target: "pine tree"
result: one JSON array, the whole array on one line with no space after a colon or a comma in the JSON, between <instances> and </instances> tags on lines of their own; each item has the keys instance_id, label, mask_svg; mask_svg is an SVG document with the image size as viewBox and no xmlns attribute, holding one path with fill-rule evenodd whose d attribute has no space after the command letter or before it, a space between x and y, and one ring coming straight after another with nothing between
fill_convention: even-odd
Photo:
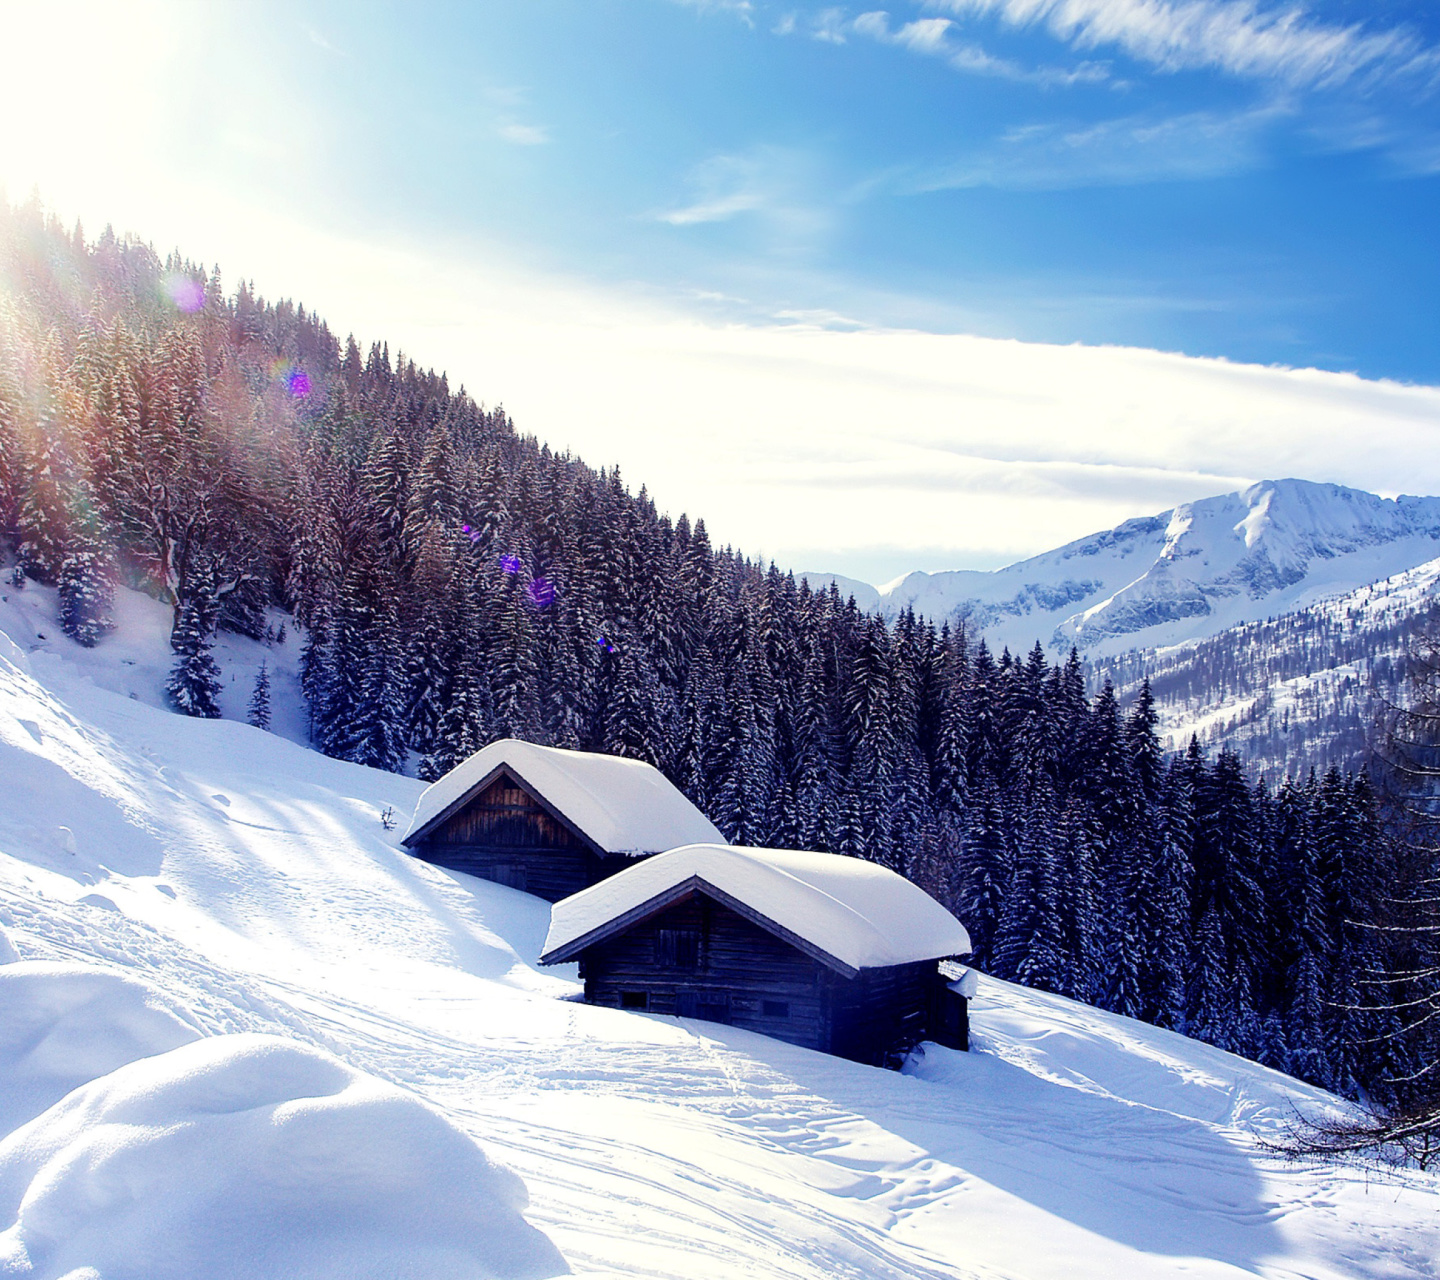
<instances>
[{"instance_id":1,"label":"pine tree","mask_svg":"<svg viewBox=\"0 0 1440 1280\"><path fill-rule=\"evenodd\" d=\"M77 540L63 555L58 583L59 614L62 631L84 647L94 647L102 637L115 627L112 614L113 592L109 560L98 542L86 538Z\"/></svg>"},{"instance_id":2,"label":"pine tree","mask_svg":"<svg viewBox=\"0 0 1440 1280\"><path fill-rule=\"evenodd\" d=\"M271 721L271 706L270 677L266 663L263 660L256 676L253 692L248 705L248 721L250 725L263 730L269 730Z\"/></svg>"},{"instance_id":3,"label":"pine tree","mask_svg":"<svg viewBox=\"0 0 1440 1280\"><path fill-rule=\"evenodd\" d=\"M211 654L213 626L217 612L213 564L208 557L199 557L190 576L182 585L170 641L176 660L167 683L167 694L172 705L183 714L204 718L220 718L219 696L222 688L219 670Z\"/></svg>"}]
</instances>

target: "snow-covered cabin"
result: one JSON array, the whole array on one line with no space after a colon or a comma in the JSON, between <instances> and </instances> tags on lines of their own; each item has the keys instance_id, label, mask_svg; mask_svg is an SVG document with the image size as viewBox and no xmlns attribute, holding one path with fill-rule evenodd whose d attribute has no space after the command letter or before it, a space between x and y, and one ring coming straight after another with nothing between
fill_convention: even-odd
<instances>
[{"instance_id":1,"label":"snow-covered cabin","mask_svg":"<svg viewBox=\"0 0 1440 1280\"><path fill-rule=\"evenodd\" d=\"M514 739L503 739L490 744L455 767L422 792L413 820L401 843L419 858L529 892L553 902L591 886L637 859L688 843L724 840L717 827L653 766L627 758L545 747Z\"/></svg>"},{"instance_id":2,"label":"snow-covered cabin","mask_svg":"<svg viewBox=\"0 0 1440 1280\"><path fill-rule=\"evenodd\" d=\"M970 941L964 926L919 887L878 864L831 854L746 848L706 842L675 849L647 860L556 904L540 962L550 965L579 959L587 1000L596 1004L706 1019L730 1024L856 1060L883 1064L926 1038L966 1048L965 994L938 962L969 953Z\"/></svg>"}]
</instances>

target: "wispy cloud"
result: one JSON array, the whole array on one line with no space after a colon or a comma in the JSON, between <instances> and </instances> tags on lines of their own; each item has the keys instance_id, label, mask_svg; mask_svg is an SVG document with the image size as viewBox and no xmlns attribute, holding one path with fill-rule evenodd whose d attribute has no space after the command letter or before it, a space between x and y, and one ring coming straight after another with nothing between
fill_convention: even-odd
<instances>
[{"instance_id":1,"label":"wispy cloud","mask_svg":"<svg viewBox=\"0 0 1440 1280\"><path fill-rule=\"evenodd\" d=\"M813 159L786 147L760 146L738 154L721 154L707 159L692 172L690 184L694 197L686 203L655 214L658 220L677 227L726 222L748 215L766 224L775 243L794 247L809 241L829 227L829 217L818 202L807 193L813 182Z\"/></svg>"},{"instance_id":2,"label":"wispy cloud","mask_svg":"<svg viewBox=\"0 0 1440 1280\"><path fill-rule=\"evenodd\" d=\"M501 121L496 128L496 133L502 140L515 145L528 146L545 145L551 140L548 130L542 126L527 124L514 121Z\"/></svg>"},{"instance_id":3,"label":"wispy cloud","mask_svg":"<svg viewBox=\"0 0 1440 1280\"><path fill-rule=\"evenodd\" d=\"M950 18L928 17L892 25L889 13L882 10L864 12L852 19L842 9L830 8L806 15L788 14L773 30L778 35L802 34L817 40L843 45L853 35L896 47L918 55L940 59L958 71L1044 85L1062 85L1106 80L1110 72L1104 63L1088 60L1074 67L1028 67L1014 60L995 56L976 43L955 37L960 25Z\"/></svg>"},{"instance_id":4,"label":"wispy cloud","mask_svg":"<svg viewBox=\"0 0 1440 1280\"><path fill-rule=\"evenodd\" d=\"M1405 28L1368 29L1361 24L1338 25L1311 17L1301 5L1265 6L1246 0L925 0L926 6L964 18L993 17L1014 28L1040 27L1076 49L1088 50L1111 46L1162 71L1211 69L1237 76L1281 80L1294 85L1332 85L1351 80L1411 77L1431 87L1440 73L1440 55Z\"/></svg>"},{"instance_id":5,"label":"wispy cloud","mask_svg":"<svg viewBox=\"0 0 1440 1280\"><path fill-rule=\"evenodd\" d=\"M1027 190L1049 190L1208 178L1246 171L1262 164L1265 132L1292 113L1283 103L1230 113L1194 112L1166 117L1138 115L1083 125L1039 124L1012 129L985 150L928 173L915 184L916 191L982 187Z\"/></svg>"},{"instance_id":6,"label":"wispy cloud","mask_svg":"<svg viewBox=\"0 0 1440 1280\"><path fill-rule=\"evenodd\" d=\"M752 27L755 7L751 0L669 0L673 3L702 12L724 12L733 14Z\"/></svg>"}]
</instances>

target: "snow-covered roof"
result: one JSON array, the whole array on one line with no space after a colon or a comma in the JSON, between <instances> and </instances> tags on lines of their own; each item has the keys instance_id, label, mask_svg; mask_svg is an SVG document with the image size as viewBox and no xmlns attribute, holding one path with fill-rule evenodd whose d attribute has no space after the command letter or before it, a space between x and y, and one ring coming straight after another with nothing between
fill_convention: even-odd
<instances>
[{"instance_id":1,"label":"snow-covered roof","mask_svg":"<svg viewBox=\"0 0 1440 1280\"><path fill-rule=\"evenodd\" d=\"M402 842L409 845L467 801L471 794L502 766L602 850L608 853L636 855L654 853L699 841L722 841L724 835L670 782L650 764L621 757L544 747L515 739L503 739L490 744L453 768L421 793L413 820Z\"/></svg>"},{"instance_id":2,"label":"snow-covered roof","mask_svg":"<svg viewBox=\"0 0 1440 1280\"><path fill-rule=\"evenodd\" d=\"M555 905L541 961L551 964L574 958L583 948L698 889L738 909L764 927L851 976L860 969L896 965L967 953L972 949L966 929L946 909L917 886L884 867L856 858L824 853L747 848L701 842L675 849L637 864Z\"/></svg>"}]
</instances>

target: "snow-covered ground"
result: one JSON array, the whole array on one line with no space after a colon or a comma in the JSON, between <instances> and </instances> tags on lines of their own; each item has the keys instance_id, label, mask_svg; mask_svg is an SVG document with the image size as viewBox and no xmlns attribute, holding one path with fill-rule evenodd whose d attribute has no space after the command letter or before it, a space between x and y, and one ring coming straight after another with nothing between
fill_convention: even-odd
<instances>
[{"instance_id":1,"label":"snow-covered ground","mask_svg":"<svg viewBox=\"0 0 1440 1280\"><path fill-rule=\"evenodd\" d=\"M984 980L973 1006L975 1053L929 1049L904 1075L863 1067L716 1025L583 1006L571 972L536 968L550 909L538 899L412 860L397 845L421 784L334 761L241 723L190 721L158 709L165 628L144 621L149 602L125 598L140 620L85 654L42 617L46 596L30 588L1 607L0 767L0 1135L0 1276L91 1280L178 1280L182 1277L444 1277L586 1275L1024 1280L1133 1277L1434 1277L1440 1252L1440 1180L1415 1173L1377 1184L1349 1171L1285 1165L1256 1145L1294 1113L1337 1106L1323 1094L1219 1051L1063 1000ZM250 671L265 647L242 644L221 668Z\"/></svg>"}]
</instances>

